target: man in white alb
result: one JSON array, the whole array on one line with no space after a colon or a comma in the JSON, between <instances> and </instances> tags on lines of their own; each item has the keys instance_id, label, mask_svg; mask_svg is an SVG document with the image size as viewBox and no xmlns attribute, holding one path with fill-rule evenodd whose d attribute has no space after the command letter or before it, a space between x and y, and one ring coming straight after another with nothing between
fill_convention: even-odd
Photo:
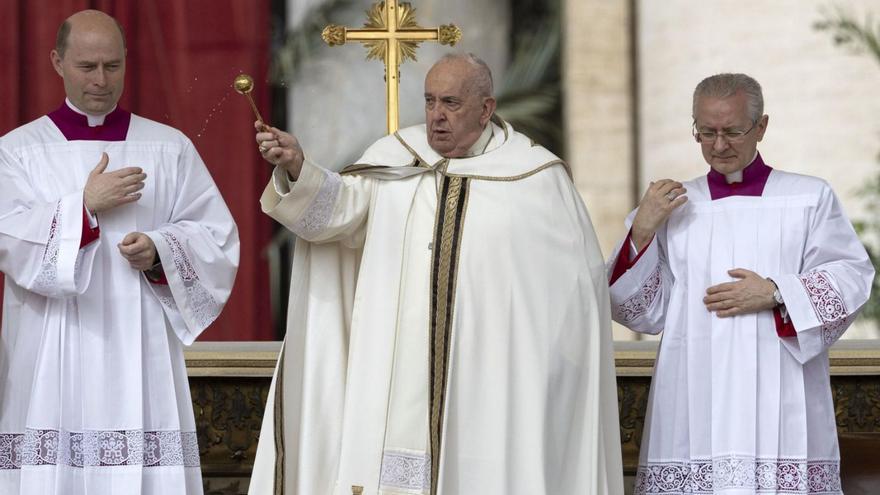
<instances>
[{"instance_id":1,"label":"man in white alb","mask_svg":"<svg viewBox=\"0 0 880 495\"><path fill-rule=\"evenodd\" d=\"M180 132L117 107L123 89L126 49L121 26L105 13L88 9L70 16L61 26L51 58L55 70L62 77L67 99L57 110L0 137L0 269L6 274L0 354L0 492L4 495L158 495L202 493L199 453L183 351L219 314L230 293L238 264L239 244L236 226L205 166L189 140Z\"/></svg>"},{"instance_id":2,"label":"man in white alb","mask_svg":"<svg viewBox=\"0 0 880 495\"><path fill-rule=\"evenodd\" d=\"M425 81L426 125L410 127L376 141L356 164L338 174L303 160L302 150L291 135L273 128L256 136L265 158L277 168L261 199L263 210L299 236L294 263L287 337L265 416L250 493L299 495L464 494L552 495L580 493L617 495L623 491L609 310L604 265L587 212L562 161L496 117L490 70L473 55L449 55L433 66Z\"/></svg>"},{"instance_id":3,"label":"man in white alb","mask_svg":"<svg viewBox=\"0 0 880 495\"><path fill-rule=\"evenodd\" d=\"M720 74L705 79L696 87L693 99L694 136L711 168L708 174L684 183L666 179L653 182L626 223L631 229L609 262L613 318L637 332L663 335L652 382L635 492L642 495L708 493L743 494L841 494L838 442L830 385L828 352L868 299L874 270L836 196L824 180L770 168L756 150L768 127L760 84L745 74Z\"/></svg>"}]
</instances>

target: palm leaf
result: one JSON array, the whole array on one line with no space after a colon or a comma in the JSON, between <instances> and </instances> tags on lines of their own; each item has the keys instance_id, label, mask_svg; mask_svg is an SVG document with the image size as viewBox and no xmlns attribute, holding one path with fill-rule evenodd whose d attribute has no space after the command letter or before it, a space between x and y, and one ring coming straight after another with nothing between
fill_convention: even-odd
<instances>
[{"instance_id":1,"label":"palm leaf","mask_svg":"<svg viewBox=\"0 0 880 495\"><path fill-rule=\"evenodd\" d=\"M837 6L830 12L826 9L822 10L823 19L814 23L813 28L822 31L831 31L834 44L849 49L854 53L859 54L867 52L872 55L880 62L880 22L875 22L873 17L870 13L866 14L862 24L854 19L854 15Z\"/></svg>"},{"instance_id":2,"label":"palm leaf","mask_svg":"<svg viewBox=\"0 0 880 495\"><path fill-rule=\"evenodd\" d=\"M529 136L537 142L558 153L562 146L563 134L560 123L561 107L561 97L558 66L560 46L560 28L558 22L551 20L543 22L530 36L521 37L515 49L513 58L498 88L498 104L496 112L518 130Z\"/></svg>"}]
</instances>

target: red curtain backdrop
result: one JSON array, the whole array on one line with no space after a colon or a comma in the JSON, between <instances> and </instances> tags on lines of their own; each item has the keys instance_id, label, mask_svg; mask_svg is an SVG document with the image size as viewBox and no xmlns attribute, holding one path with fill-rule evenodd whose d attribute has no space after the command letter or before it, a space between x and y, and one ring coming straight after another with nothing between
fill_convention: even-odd
<instances>
[{"instance_id":1,"label":"red curtain backdrop","mask_svg":"<svg viewBox=\"0 0 880 495\"><path fill-rule=\"evenodd\" d=\"M220 318L202 335L201 340L270 340L274 338L269 308L268 267L263 251L271 236L271 221L259 211L258 198L269 175L268 166L259 158L253 138L253 116L247 101L230 87L234 76L241 72L252 74L257 83L254 96L263 116L269 114L269 89L266 81L269 59L270 0L1 0L0 5L0 59L4 68L0 105L0 135L55 109L64 99L62 81L52 69L49 58L59 24L72 13L87 8L99 9L117 18L124 27L128 44L126 86L120 105L133 112L180 129L193 141L216 181L238 225L241 241L241 262L232 296Z\"/></svg>"}]
</instances>

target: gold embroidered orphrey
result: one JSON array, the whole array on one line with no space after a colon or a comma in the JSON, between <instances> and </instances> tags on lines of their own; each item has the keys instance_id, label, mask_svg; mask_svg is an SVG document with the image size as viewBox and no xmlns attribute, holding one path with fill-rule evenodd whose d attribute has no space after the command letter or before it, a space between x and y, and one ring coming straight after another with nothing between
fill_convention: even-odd
<instances>
[{"instance_id":1,"label":"gold embroidered orphrey","mask_svg":"<svg viewBox=\"0 0 880 495\"><path fill-rule=\"evenodd\" d=\"M399 3L395 0L376 2L367 12L367 19L363 29L354 29L332 24L325 27L322 33L323 40L330 46L338 46L350 41L357 41L365 44L368 50L367 60L384 60L387 100L387 132L392 135L399 127L399 66L406 59L416 60L415 53L419 43L426 41L438 41L444 45L454 46L462 37L462 30L453 24L442 25L437 28L422 28L415 22L415 8L408 2Z\"/></svg>"},{"instance_id":2,"label":"gold embroidered orphrey","mask_svg":"<svg viewBox=\"0 0 880 495\"><path fill-rule=\"evenodd\" d=\"M431 472L430 477L430 495L437 493L442 444L443 420L446 403L447 381L449 372L450 352L453 337L452 327L459 260L465 213L467 208L470 179L446 176L442 180L442 192L438 201L435 225L434 244L436 248L432 250L430 344L430 370L429 427Z\"/></svg>"}]
</instances>

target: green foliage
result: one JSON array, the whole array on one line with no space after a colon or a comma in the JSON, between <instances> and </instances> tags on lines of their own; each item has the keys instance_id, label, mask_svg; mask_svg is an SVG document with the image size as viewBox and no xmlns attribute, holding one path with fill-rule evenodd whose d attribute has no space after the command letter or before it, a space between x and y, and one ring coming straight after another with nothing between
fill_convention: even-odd
<instances>
[{"instance_id":1,"label":"green foliage","mask_svg":"<svg viewBox=\"0 0 880 495\"><path fill-rule=\"evenodd\" d=\"M562 102L560 61L561 41L560 0L510 0L511 12L515 12L511 33L511 58L503 79L495 86L498 104L496 113L510 123L516 129L558 155L563 151Z\"/></svg>"},{"instance_id":2,"label":"green foliage","mask_svg":"<svg viewBox=\"0 0 880 495\"><path fill-rule=\"evenodd\" d=\"M867 14L861 23L855 20L855 16L836 6L832 11L824 10L822 19L813 24L816 30L831 32L835 45L848 49L851 53L872 56L880 64L880 22L876 22L871 15ZM859 190L859 194L866 202L867 217L853 222L856 230L859 234L876 271L880 272L880 171ZM880 278L875 277L872 284L872 295L862 314L866 318L880 324Z\"/></svg>"},{"instance_id":3,"label":"green foliage","mask_svg":"<svg viewBox=\"0 0 880 495\"><path fill-rule=\"evenodd\" d=\"M822 10L823 19L814 23L814 28L821 31L831 31L835 45L850 49L853 53L860 54L867 53L874 56L880 63L880 22L875 22L871 14L867 14L861 24L854 19L854 15L847 12L838 6L831 11Z\"/></svg>"},{"instance_id":4,"label":"green foliage","mask_svg":"<svg viewBox=\"0 0 880 495\"><path fill-rule=\"evenodd\" d=\"M558 70L560 50L560 29L557 19L548 19L529 34L523 34L518 41L503 80L497 89L498 106L496 112L516 129L558 154L561 150L562 144L560 75Z\"/></svg>"}]
</instances>

